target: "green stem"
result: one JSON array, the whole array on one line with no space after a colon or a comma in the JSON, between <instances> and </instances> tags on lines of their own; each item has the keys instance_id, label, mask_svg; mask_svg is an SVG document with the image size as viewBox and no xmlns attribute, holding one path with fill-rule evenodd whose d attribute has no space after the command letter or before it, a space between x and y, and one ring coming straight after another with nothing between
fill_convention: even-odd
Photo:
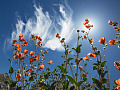
<instances>
[{"instance_id":1,"label":"green stem","mask_svg":"<svg viewBox=\"0 0 120 90\"><path fill-rule=\"evenodd\" d=\"M77 60L77 65L76 78L76 90L77 90L77 86L78 78L78 69L79 63L78 65L78 58ZM79 33L78 31L78 37L77 46L78 48L79 42ZM77 58L79 57L79 53L77 51Z\"/></svg>"}]
</instances>

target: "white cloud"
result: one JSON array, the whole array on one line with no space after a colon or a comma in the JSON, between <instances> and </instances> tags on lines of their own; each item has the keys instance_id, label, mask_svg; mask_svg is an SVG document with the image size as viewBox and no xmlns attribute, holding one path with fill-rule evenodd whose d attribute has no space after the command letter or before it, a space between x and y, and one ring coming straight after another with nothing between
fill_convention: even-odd
<instances>
[{"instance_id":1,"label":"white cloud","mask_svg":"<svg viewBox=\"0 0 120 90\"><path fill-rule=\"evenodd\" d=\"M65 40L66 44L67 42L68 44L71 39L73 35L73 25L72 16L73 12L72 10L66 2L65 1L65 5L64 6L60 4L59 7L59 12L57 11L59 16L56 16L56 20L51 19L51 17L48 12L45 12L45 14L40 6L38 7L35 5L34 4L35 10L34 14L35 16L36 17L29 18L25 24L22 20L18 20L17 24L16 25L16 30L13 31L11 35L11 38L6 40L4 43L5 46L10 40L9 44L11 41L12 43L12 39L17 39L21 33L23 34L26 39L30 38L31 34L37 35L42 37L41 38L43 39L43 44L44 46L42 47L47 48L49 48L53 50L61 50L63 49L59 41L55 36L56 33L59 33L61 37L67 38Z\"/></svg>"}]
</instances>

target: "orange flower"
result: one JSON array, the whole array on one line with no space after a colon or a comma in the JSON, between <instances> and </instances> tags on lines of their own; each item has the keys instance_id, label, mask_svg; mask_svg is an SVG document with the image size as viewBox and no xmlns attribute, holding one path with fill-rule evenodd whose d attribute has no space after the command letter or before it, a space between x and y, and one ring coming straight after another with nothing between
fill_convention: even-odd
<instances>
[{"instance_id":1,"label":"orange flower","mask_svg":"<svg viewBox=\"0 0 120 90\"><path fill-rule=\"evenodd\" d=\"M42 41L38 41L38 46L41 42Z\"/></svg>"},{"instance_id":2,"label":"orange flower","mask_svg":"<svg viewBox=\"0 0 120 90\"><path fill-rule=\"evenodd\" d=\"M33 62L33 58L30 58L29 61L32 62Z\"/></svg>"},{"instance_id":3,"label":"orange flower","mask_svg":"<svg viewBox=\"0 0 120 90\"><path fill-rule=\"evenodd\" d=\"M21 48L19 44L17 44L17 48Z\"/></svg>"},{"instance_id":4,"label":"orange flower","mask_svg":"<svg viewBox=\"0 0 120 90\"><path fill-rule=\"evenodd\" d=\"M86 23L83 23L83 25L86 25Z\"/></svg>"},{"instance_id":5,"label":"orange flower","mask_svg":"<svg viewBox=\"0 0 120 90\"><path fill-rule=\"evenodd\" d=\"M20 48L18 48L17 51L22 51L22 49Z\"/></svg>"},{"instance_id":6,"label":"orange flower","mask_svg":"<svg viewBox=\"0 0 120 90\"><path fill-rule=\"evenodd\" d=\"M88 56L86 56L82 58L85 60L89 60Z\"/></svg>"},{"instance_id":7,"label":"orange flower","mask_svg":"<svg viewBox=\"0 0 120 90\"><path fill-rule=\"evenodd\" d=\"M34 55L34 52L32 51L31 50L30 55Z\"/></svg>"},{"instance_id":8,"label":"orange flower","mask_svg":"<svg viewBox=\"0 0 120 90\"><path fill-rule=\"evenodd\" d=\"M16 41L13 45L13 46L17 46L17 45Z\"/></svg>"},{"instance_id":9,"label":"orange flower","mask_svg":"<svg viewBox=\"0 0 120 90\"><path fill-rule=\"evenodd\" d=\"M18 59L19 55L20 54L16 54L15 56L14 54L14 59Z\"/></svg>"},{"instance_id":10,"label":"orange flower","mask_svg":"<svg viewBox=\"0 0 120 90\"><path fill-rule=\"evenodd\" d=\"M22 78L21 77L21 74L17 74L16 77L18 79Z\"/></svg>"},{"instance_id":11,"label":"orange flower","mask_svg":"<svg viewBox=\"0 0 120 90\"><path fill-rule=\"evenodd\" d=\"M43 53L42 55L40 56L44 58L45 57Z\"/></svg>"},{"instance_id":12,"label":"orange flower","mask_svg":"<svg viewBox=\"0 0 120 90\"><path fill-rule=\"evenodd\" d=\"M117 86L117 89L120 90L120 86Z\"/></svg>"},{"instance_id":13,"label":"orange flower","mask_svg":"<svg viewBox=\"0 0 120 90\"><path fill-rule=\"evenodd\" d=\"M88 41L90 42L88 43L93 44L94 39L93 38Z\"/></svg>"},{"instance_id":14,"label":"orange flower","mask_svg":"<svg viewBox=\"0 0 120 90\"><path fill-rule=\"evenodd\" d=\"M35 36L31 34L31 40L35 40Z\"/></svg>"},{"instance_id":15,"label":"orange flower","mask_svg":"<svg viewBox=\"0 0 120 90\"><path fill-rule=\"evenodd\" d=\"M20 34L20 37L23 37L23 34Z\"/></svg>"},{"instance_id":16,"label":"orange flower","mask_svg":"<svg viewBox=\"0 0 120 90\"><path fill-rule=\"evenodd\" d=\"M103 38L100 38L99 42L102 44L105 44L105 37L101 37Z\"/></svg>"},{"instance_id":17,"label":"orange flower","mask_svg":"<svg viewBox=\"0 0 120 90\"><path fill-rule=\"evenodd\" d=\"M114 45L115 41L116 40L110 40L109 43L110 45Z\"/></svg>"},{"instance_id":18,"label":"orange flower","mask_svg":"<svg viewBox=\"0 0 120 90\"><path fill-rule=\"evenodd\" d=\"M38 39L38 36L36 36L36 39Z\"/></svg>"},{"instance_id":19,"label":"orange flower","mask_svg":"<svg viewBox=\"0 0 120 90\"><path fill-rule=\"evenodd\" d=\"M29 73L25 73L26 76L29 76L31 74Z\"/></svg>"},{"instance_id":20,"label":"orange flower","mask_svg":"<svg viewBox=\"0 0 120 90\"><path fill-rule=\"evenodd\" d=\"M81 59L79 62L79 65L82 61Z\"/></svg>"},{"instance_id":21,"label":"orange flower","mask_svg":"<svg viewBox=\"0 0 120 90\"><path fill-rule=\"evenodd\" d=\"M19 53L19 56L22 56L22 53Z\"/></svg>"},{"instance_id":22,"label":"orange flower","mask_svg":"<svg viewBox=\"0 0 120 90\"><path fill-rule=\"evenodd\" d=\"M120 48L120 45L118 45L118 48Z\"/></svg>"},{"instance_id":23,"label":"orange flower","mask_svg":"<svg viewBox=\"0 0 120 90\"><path fill-rule=\"evenodd\" d=\"M21 55L23 56L21 57L26 58L26 55L24 54Z\"/></svg>"},{"instance_id":24,"label":"orange flower","mask_svg":"<svg viewBox=\"0 0 120 90\"><path fill-rule=\"evenodd\" d=\"M86 19L85 17L85 21L88 21L87 17Z\"/></svg>"},{"instance_id":25,"label":"orange flower","mask_svg":"<svg viewBox=\"0 0 120 90\"><path fill-rule=\"evenodd\" d=\"M119 71L120 66L115 65L117 66L116 67Z\"/></svg>"},{"instance_id":26,"label":"orange flower","mask_svg":"<svg viewBox=\"0 0 120 90\"><path fill-rule=\"evenodd\" d=\"M27 54L28 52L28 50L24 50L24 54Z\"/></svg>"},{"instance_id":27,"label":"orange flower","mask_svg":"<svg viewBox=\"0 0 120 90\"><path fill-rule=\"evenodd\" d=\"M32 73L33 71L33 69L31 68L27 70L31 71L29 72Z\"/></svg>"},{"instance_id":28,"label":"orange flower","mask_svg":"<svg viewBox=\"0 0 120 90\"><path fill-rule=\"evenodd\" d=\"M79 69L82 70L84 68L81 66L79 66Z\"/></svg>"},{"instance_id":29,"label":"orange flower","mask_svg":"<svg viewBox=\"0 0 120 90\"><path fill-rule=\"evenodd\" d=\"M16 54L17 52L18 51L14 51L13 54Z\"/></svg>"},{"instance_id":30,"label":"orange flower","mask_svg":"<svg viewBox=\"0 0 120 90\"><path fill-rule=\"evenodd\" d=\"M84 38L86 38L86 35L84 35Z\"/></svg>"},{"instance_id":31,"label":"orange flower","mask_svg":"<svg viewBox=\"0 0 120 90\"><path fill-rule=\"evenodd\" d=\"M63 43L65 41L61 39L60 42Z\"/></svg>"},{"instance_id":32,"label":"orange flower","mask_svg":"<svg viewBox=\"0 0 120 90\"><path fill-rule=\"evenodd\" d=\"M91 27L90 23L89 25L88 23L88 27Z\"/></svg>"},{"instance_id":33,"label":"orange flower","mask_svg":"<svg viewBox=\"0 0 120 90\"><path fill-rule=\"evenodd\" d=\"M51 60L47 63L52 64L53 64L53 61Z\"/></svg>"},{"instance_id":34,"label":"orange flower","mask_svg":"<svg viewBox=\"0 0 120 90\"><path fill-rule=\"evenodd\" d=\"M84 21L83 25L84 25L88 24L88 21Z\"/></svg>"},{"instance_id":35,"label":"orange flower","mask_svg":"<svg viewBox=\"0 0 120 90\"><path fill-rule=\"evenodd\" d=\"M56 33L56 37L60 36L58 35L60 34Z\"/></svg>"},{"instance_id":36,"label":"orange flower","mask_svg":"<svg viewBox=\"0 0 120 90\"><path fill-rule=\"evenodd\" d=\"M39 67L40 70L45 68L44 67L44 66L41 62L41 65Z\"/></svg>"},{"instance_id":37,"label":"orange flower","mask_svg":"<svg viewBox=\"0 0 120 90\"><path fill-rule=\"evenodd\" d=\"M37 61L40 60L39 56L36 56L36 59Z\"/></svg>"},{"instance_id":38,"label":"orange flower","mask_svg":"<svg viewBox=\"0 0 120 90\"><path fill-rule=\"evenodd\" d=\"M119 79L115 81L120 87L120 79Z\"/></svg>"},{"instance_id":39,"label":"orange flower","mask_svg":"<svg viewBox=\"0 0 120 90\"><path fill-rule=\"evenodd\" d=\"M26 40L24 43L24 46L28 46L28 42Z\"/></svg>"},{"instance_id":40,"label":"orange flower","mask_svg":"<svg viewBox=\"0 0 120 90\"><path fill-rule=\"evenodd\" d=\"M68 51L69 55L72 51Z\"/></svg>"},{"instance_id":41,"label":"orange flower","mask_svg":"<svg viewBox=\"0 0 120 90\"><path fill-rule=\"evenodd\" d=\"M92 57L96 57L96 54L94 53L89 53L88 56Z\"/></svg>"},{"instance_id":42,"label":"orange flower","mask_svg":"<svg viewBox=\"0 0 120 90\"><path fill-rule=\"evenodd\" d=\"M38 38L41 42L42 40L40 36L39 35Z\"/></svg>"},{"instance_id":43,"label":"orange flower","mask_svg":"<svg viewBox=\"0 0 120 90\"><path fill-rule=\"evenodd\" d=\"M13 39L13 43L17 42L17 40Z\"/></svg>"},{"instance_id":44,"label":"orange flower","mask_svg":"<svg viewBox=\"0 0 120 90\"><path fill-rule=\"evenodd\" d=\"M25 38L22 38L22 41L25 41Z\"/></svg>"}]
</instances>

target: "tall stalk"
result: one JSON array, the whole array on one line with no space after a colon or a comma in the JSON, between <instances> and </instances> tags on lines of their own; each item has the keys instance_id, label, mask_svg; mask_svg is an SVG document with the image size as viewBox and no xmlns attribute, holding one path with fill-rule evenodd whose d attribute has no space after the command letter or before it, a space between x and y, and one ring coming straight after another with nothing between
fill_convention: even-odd
<instances>
[{"instance_id":1,"label":"tall stalk","mask_svg":"<svg viewBox=\"0 0 120 90\"><path fill-rule=\"evenodd\" d=\"M79 52L77 52L77 60L76 58L77 62L76 65L77 63L77 65L76 78L76 90L77 90L77 86L78 78L78 66L79 66L78 62ZM78 37L77 46L78 48L79 42L79 30L77 31L78 33Z\"/></svg>"}]
</instances>

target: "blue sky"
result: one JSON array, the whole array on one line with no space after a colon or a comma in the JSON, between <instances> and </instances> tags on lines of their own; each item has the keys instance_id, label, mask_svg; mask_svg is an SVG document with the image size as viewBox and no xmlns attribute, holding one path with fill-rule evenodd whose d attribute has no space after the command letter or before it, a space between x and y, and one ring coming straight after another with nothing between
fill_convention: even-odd
<instances>
[{"instance_id":1,"label":"blue sky","mask_svg":"<svg viewBox=\"0 0 120 90\"><path fill-rule=\"evenodd\" d=\"M84 19L87 18L91 21L89 22L94 26L90 33L90 38L94 38L94 45L97 46L102 52L103 45L102 45L98 42L101 37L106 37L106 41L107 45L110 39L115 39L115 35L116 33L112 26L108 25L108 20L117 21L119 24L120 16L119 4L120 2L119 0L88 0L66 0L68 1L60 0L20 0L18 1L14 0L8 1L10 0L0 0L0 12L1 10L0 19L0 31L1 29L0 37L1 35L0 42L0 52L1 50L0 55L1 60L0 65L0 73L4 73L8 72L9 64L8 58L11 58L13 54L11 53L13 52L12 47L12 42L11 44L12 39L18 39L16 38L20 35L19 34L23 33L25 38L27 38L27 41L32 43L28 37L32 34L41 36L43 40L43 44L44 48L43 49L47 48L49 52L46 56L46 62L50 61L48 60L53 60L54 64L55 65L56 65L60 64L63 60L60 55L64 55L62 46L60 44L58 39L56 39L55 34L58 33L62 36L66 38L66 42L71 48L76 46L77 35L76 32L77 29L83 30L85 29L83 25ZM112 46L108 45L109 50L105 53L109 68L110 72L110 82L113 86L113 80L117 80L119 77L119 71L117 70L116 69L114 65L114 61L118 61L120 60L120 56L119 55L120 51L117 46ZM85 41L81 41L80 43L83 43L81 57L88 55L86 54L92 51L90 47L89 42ZM34 44L29 44L29 50L33 50L32 45Z\"/></svg>"}]
</instances>

